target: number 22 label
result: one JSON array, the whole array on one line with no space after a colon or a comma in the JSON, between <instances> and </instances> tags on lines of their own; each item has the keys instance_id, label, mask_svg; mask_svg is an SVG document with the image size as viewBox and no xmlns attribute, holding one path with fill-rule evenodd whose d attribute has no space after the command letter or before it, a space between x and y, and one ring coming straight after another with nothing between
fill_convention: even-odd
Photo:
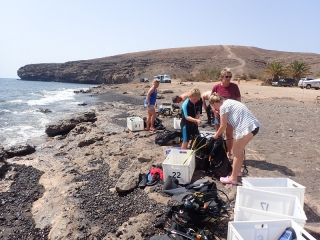
<instances>
[{"instance_id":1,"label":"number 22 label","mask_svg":"<svg viewBox=\"0 0 320 240\"><path fill-rule=\"evenodd\" d=\"M180 178L181 174L180 172L172 172L173 177L178 178Z\"/></svg>"}]
</instances>

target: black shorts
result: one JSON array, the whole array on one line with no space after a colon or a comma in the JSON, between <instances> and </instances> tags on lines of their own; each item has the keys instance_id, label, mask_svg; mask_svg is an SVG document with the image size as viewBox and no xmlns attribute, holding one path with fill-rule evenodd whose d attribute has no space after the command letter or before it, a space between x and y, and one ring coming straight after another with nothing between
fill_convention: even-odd
<instances>
[{"instance_id":1,"label":"black shorts","mask_svg":"<svg viewBox=\"0 0 320 240\"><path fill-rule=\"evenodd\" d=\"M254 137L259 131L259 127L255 128L251 133L253 134Z\"/></svg>"}]
</instances>

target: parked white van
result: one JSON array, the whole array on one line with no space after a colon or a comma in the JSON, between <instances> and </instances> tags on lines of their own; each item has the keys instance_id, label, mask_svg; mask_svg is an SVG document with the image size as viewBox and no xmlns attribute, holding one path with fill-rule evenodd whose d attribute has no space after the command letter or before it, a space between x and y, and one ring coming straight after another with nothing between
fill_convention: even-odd
<instances>
[{"instance_id":1,"label":"parked white van","mask_svg":"<svg viewBox=\"0 0 320 240\"><path fill-rule=\"evenodd\" d=\"M316 79L307 81L303 81L303 88L305 87L306 89L315 88L317 91L320 87L320 78Z\"/></svg>"},{"instance_id":2,"label":"parked white van","mask_svg":"<svg viewBox=\"0 0 320 240\"><path fill-rule=\"evenodd\" d=\"M309 81L314 79L312 78L301 78L298 83L298 86L302 88L303 90L303 82L305 81Z\"/></svg>"},{"instance_id":3,"label":"parked white van","mask_svg":"<svg viewBox=\"0 0 320 240\"><path fill-rule=\"evenodd\" d=\"M159 79L161 83L171 83L171 77L168 75L156 75L158 76L154 76L154 78L158 78Z\"/></svg>"}]
</instances>

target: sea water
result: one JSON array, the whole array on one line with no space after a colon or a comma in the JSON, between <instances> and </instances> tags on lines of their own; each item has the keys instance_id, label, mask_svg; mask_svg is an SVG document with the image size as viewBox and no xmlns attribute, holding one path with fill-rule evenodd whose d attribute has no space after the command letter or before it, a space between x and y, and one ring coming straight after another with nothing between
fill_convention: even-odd
<instances>
[{"instance_id":1,"label":"sea water","mask_svg":"<svg viewBox=\"0 0 320 240\"><path fill-rule=\"evenodd\" d=\"M45 125L50 122L60 119L72 113L84 112L96 104L97 99L90 94L78 94L73 91L86 90L97 85L51 82L29 81L25 81L14 79L0 78L0 145L6 147L21 144L37 138L45 137ZM47 109L52 112L45 113L41 112L40 109ZM88 105L82 106L77 105L84 102Z\"/></svg>"}]
</instances>

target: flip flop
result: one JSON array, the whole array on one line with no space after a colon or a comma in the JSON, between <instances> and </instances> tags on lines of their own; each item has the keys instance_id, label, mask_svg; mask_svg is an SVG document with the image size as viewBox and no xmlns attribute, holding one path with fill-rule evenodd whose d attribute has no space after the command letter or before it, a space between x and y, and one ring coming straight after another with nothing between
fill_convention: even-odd
<instances>
[{"instance_id":1,"label":"flip flop","mask_svg":"<svg viewBox=\"0 0 320 240\"><path fill-rule=\"evenodd\" d=\"M150 131L151 130L147 128L143 129L146 131Z\"/></svg>"},{"instance_id":2,"label":"flip flop","mask_svg":"<svg viewBox=\"0 0 320 240\"><path fill-rule=\"evenodd\" d=\"M238 182L233 181L229 180L229 179L228 175L227 177L222 177L220 178L220 182L226 184L238 185Z\"/></svg>"},{"instance_id":3,"label":"flip flop","mask_svg":"<svg viewBox=\"0 0 320 240\"><path fill-rule=\"evenodd\" d=\"M156 131L158 130L154 128L150 128L150 131Z\"/></svg>"}]
</instances>

